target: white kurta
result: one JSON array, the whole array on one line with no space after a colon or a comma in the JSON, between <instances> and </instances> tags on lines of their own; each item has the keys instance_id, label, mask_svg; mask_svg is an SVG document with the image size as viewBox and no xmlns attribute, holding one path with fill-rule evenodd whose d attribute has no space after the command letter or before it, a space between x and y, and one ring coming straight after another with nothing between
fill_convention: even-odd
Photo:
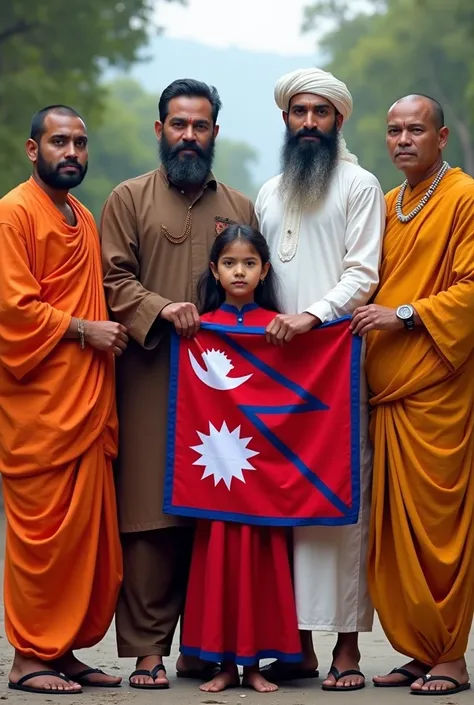
<instances>
[{"instance_id":1,"label":"white kurta","mask_svg":"<svg viewBox=\"0 0 474 705\"><path fill-rule=\"evenodd\" d=\"M380 185L374 176L355 164L342 161L337 165L325 202L319 207L302 215L298 247L293 260L284 263L277 257L284 216L284 206L278 192L279 176L268 181L261 189L256 202L256 212L261 231L269 243L272 263L278 278L281 304L285 313L310 312L324 322L350 314L358 307L367 303L377 287L382 241L385 224L385 201ZM372 460L368 434L368 397L365 376L361 371L361 505L358 524L342 527L298 527L294 529L294 576L299 628L303 630L345 632L370 631L373 623L373 610L368 593L366 566L370 505Z\"/></svg>"}]
</instances>

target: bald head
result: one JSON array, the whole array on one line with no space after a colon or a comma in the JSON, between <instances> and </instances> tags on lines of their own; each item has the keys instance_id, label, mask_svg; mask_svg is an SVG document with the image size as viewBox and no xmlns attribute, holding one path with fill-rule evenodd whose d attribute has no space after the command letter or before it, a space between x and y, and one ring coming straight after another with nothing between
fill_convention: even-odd
<instances>
[{"instance_id":1,"label":"bald head","mask_svg":"<svg viewBox=\"0 0 474 705\"><path fill-rule=\"evenodd\" d=\"M439 171L442 163L442 150L446 147L449 133L448 129L444 124L444 118L443 111L439 103L431 97L418 94L412 94L402 98L392 105L388 113L386 142L391 157L396 167L403 171L412 186Z\"/></svg>"},{"instance_id":2,"label":"bald head","mask_svg":"<svg viewBox=\"0 0 474 705\"><path fill-rule=\"evenodd\" d=\"M31 139L38 143L45 131L45 121L48 115L53 114L69 117L73 117L81 119L84 122L78 112L72 108L68 106L58 104L56 105L51 105L44 108L39 111L33 116L30 129L30 139Z\"/></svg>"},{"instance_id":3,"label":"bald head","mask_svg":"<svg viewBox=\"0 0 474 705\"><path fill-rule=\"evenodd\" d=\"M436 130L441 129L445 123L444 112L440 103L431 97L423 94L410 94L399 99L390 107L389 114L395 108L405 103L409 103L413 109L414 112L417 112L417 106L423 109L427 108L430 112L433 123Z\"/></svg>"}]
</instances>

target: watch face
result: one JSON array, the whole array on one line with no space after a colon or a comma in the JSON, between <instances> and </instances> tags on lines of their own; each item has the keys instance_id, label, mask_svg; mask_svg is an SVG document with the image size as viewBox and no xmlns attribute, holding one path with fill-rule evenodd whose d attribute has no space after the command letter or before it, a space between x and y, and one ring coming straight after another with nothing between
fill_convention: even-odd
<instances>
[{"instance_id":1,"label":"watch face","mask_svg":"<svg viewBox=\"0 0 474 705\"><path fill-rule=\"evenodd\" d=\"M413 315L413 309L411 306L407 305L403 305L398 308L397 314L400 319L405 320L410 319Z\"/></svg>"}]
</instances>

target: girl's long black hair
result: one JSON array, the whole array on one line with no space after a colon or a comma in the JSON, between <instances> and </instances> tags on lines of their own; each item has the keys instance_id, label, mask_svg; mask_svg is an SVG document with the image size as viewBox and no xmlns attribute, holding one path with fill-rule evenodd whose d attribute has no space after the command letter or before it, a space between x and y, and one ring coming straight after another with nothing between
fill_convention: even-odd
<instances>
[{"instance_id":1,"label":"girl's long black hair","mask_svg":"<svg viewBox=\"0 0 474 705\"><path fill-rule=\"evenodd\" d=\"M240 240L246 242L255 249L264 266L270 259L270 254L267 242L261 233L249 225L230 224L215 240L210 255L210 261L217 266L218 260L227 248L236 241ZM197 290L199 314L203 314L217 310L225 302L225 292L212 273L210 266L200 277ZM277 294L277 279L274 271L271 266L263 283L259 284L255 290L254 295L255 303L267 310L280 312Z\"/></svg>"}]
</instances>

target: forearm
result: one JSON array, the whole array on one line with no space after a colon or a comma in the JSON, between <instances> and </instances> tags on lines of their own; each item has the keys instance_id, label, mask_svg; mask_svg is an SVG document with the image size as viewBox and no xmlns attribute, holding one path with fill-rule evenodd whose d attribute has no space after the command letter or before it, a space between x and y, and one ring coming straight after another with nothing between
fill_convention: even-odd
<instances>
[{"instance_id":1,"label":"forearm","mask_svg":"<svg viewBox=\"0 0 474 705\"><path fill-rule=\"evenodd\" d=\"M116 273L113 277L106 275L104 281L104 285L109 308L114 319L126 327L130 336L143 347L151 350L158 345L165 329L165 322L160 319L160 315L163 310L171 301L157 293L148 291L137 279L127 276L121 282Z\"/></svg>"},{"instance_id":2,"label":"forearm","mask_svg":"<svg viewBox=\"0 0 474 705\"><path fill-rule=\"evenodd\" d=\"M318 318L322 323L352 314L358 307L366 305L375 291L378 281L378 276L375 271L367 272L362 275L358 273L347 274L343 276L336 286L328 292L329 293L308 307L305 312L309 313ZM364 275L366 278L364 282Z\"/></svg>"}]
</instances>

